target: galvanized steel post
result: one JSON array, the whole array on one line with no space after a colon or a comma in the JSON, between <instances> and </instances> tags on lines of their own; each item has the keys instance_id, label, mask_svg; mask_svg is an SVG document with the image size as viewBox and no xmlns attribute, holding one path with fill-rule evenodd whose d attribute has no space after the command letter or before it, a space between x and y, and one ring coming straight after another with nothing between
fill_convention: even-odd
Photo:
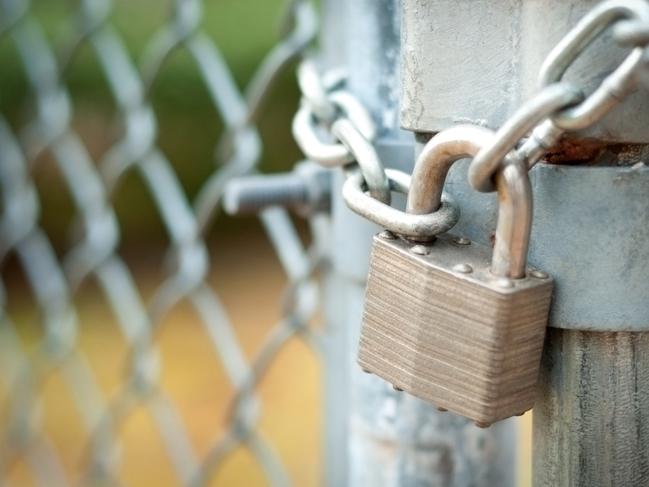
<instances>
[{"instance_id":1,"label":"galvanized steel post","mask_svg":"<svg viewBox=\"0 0 649 487\"><path fill-rule=\"evenodd\" d=\"M535 217L529 260L554 276L556 289L540 379L540 393L534 412L533 481L534 487L603 486L649 485L649 296L646 283L649 269L649 169L646 165L649 139L649 95L640 89L588 132L576 134L558 149L553 160L563 165L539 165L531 172L535 196ZM461 121L498 128L537 87L537 73L546 54L597 0L428 0L403 0L401 125L425 137ZM477 240L488 241L494 228L494 198L478 193L467 186L465 165L453 169L447 189L461 202L462 217L455 231ZM589 90L617 65L626 53L605 38L587 49L566 77Z\"/></svg>"},{"instance_id":2,"label":"galvanized steel post","mask_svg":"<svg viewBox=\"0 0 649 487\"><path fill-rule=\"evenodd\" d=\"M341 174L334 189L333 214L333 256L335 272L327 292L327 311L329 328L335 331L327 345L326 375L327 447L326 479L329 486L461 486L507 487L515 485L515 427L510 420L484 430L457 416L440 412L413 397L397 392L388 384L373 376L363 374L356 363L357 345L372 234L381 230L349 211L340 196ZM324 3L322 48L324 64L330 66L342 65L348 68L350 89L372 112L380 128L378 144L382 159L387 166L411 170L414 162L415 144L412 134L399 130L400 60L400 12L398 0L329 0Z\"/></svg>"}]
</instances>

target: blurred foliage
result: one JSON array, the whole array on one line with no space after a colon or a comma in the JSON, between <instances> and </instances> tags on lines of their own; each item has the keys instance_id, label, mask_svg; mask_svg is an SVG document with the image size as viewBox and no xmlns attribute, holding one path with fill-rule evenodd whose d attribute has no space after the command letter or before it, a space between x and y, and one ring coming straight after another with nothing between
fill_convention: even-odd
<instances>
[{"instance_id":1,"label":"blurred foliage","mask_svg":"<svg viewBox=\"0 0 649 487\"><path fill-rule=\"evenodd\" d=\"M182 185L191 200L219 162L215 157L215 149L222 130L222 124L209 96L195 62L180 48L167 59L154 84L151 98L158 122L158 144L172 163ZM261 60L278 40L285 0L205 0L202 27L216 43L226 60L239 86L244 89ZM75 56L64 77L74 105L74 127L81 136L94 160L99 161L107 149L121 137L122 122L93 49L86 44ZM293 74L287 73L272 93L259 127L266 148L259 170L270 172L289 169L300 156L290 134L290 121L297 105L298 96ZM135 171L131 171L124 179L113 199L122 230L122 241L125 246L146 245L162 240L163 230L153 201ZM171 18L172 8L170 0L115 0L111 20L123 39L138 67L150 40ZM18 134L34 117L34 109L22 64L10 36L0 37L0 109ZM72 224L72 204L55 165L45 154L34 173L40 189L42 211L41 224L58 247L67 238ZM55 52L60 55L79 28L79 2L71 0L34 0L31 11L44 30ZM218 231L251 222L220 218L214 230Z\"/></svg>"}]
</instances>

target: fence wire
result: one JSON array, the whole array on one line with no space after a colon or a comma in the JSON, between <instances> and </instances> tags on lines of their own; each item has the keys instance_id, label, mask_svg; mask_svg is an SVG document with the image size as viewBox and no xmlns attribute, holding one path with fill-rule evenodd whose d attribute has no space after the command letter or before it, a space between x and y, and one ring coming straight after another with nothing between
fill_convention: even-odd
<instances>
[{"instance_id":1,"label":"fence wire","mask_svg":"<svg viewBox=\"0 0 649 487\"><path fill-rule=\"evenodd\" d=\"M264 152L256 124L277 78L307 48L317 32L314 11L308 0L289 3L285 34L260 64L246 91L241 93L215 42L202 27L202 0L174 0L173 14L148 41L141 60L136 64L112 19L113 0L81 0L74 14L76 32L68 33L63 44L48 39L28 0L0 0L0 45L13 50L20 59L28 84L32 118L16 130L6 114L0 113L0 186L3 210L0 223L0 264L12 257L20 264L39 310L43 334L36 346L26 347L18 331L20 323L7 313L8 282L4 273L0 282L0 376L7 390L0 449L0 483L6 482L18 461L28 465L37 485L123 485L119 474L120 428L136 410L145 406L155 423L180 485L207 485L232 452L243 446L255 458L271 485L291 485L291 479L271 444L257 428L262 406L256 397L257 385L289 339L298 336L317 351L319 342L312 325L318 310L318 275L325 258L326 218L311 219L312 243L305 249L291 220L282 208L264 211L260 218L288 278L281 320L273 328L256 358L247 362L227 311L207 279L211 261L204 237L216 218L225 183L234 177L255 171ZM226 427L205 455L197 456L178 411L160 383L161 356L155 329L181 302L194 308L235 391L224 419ZM187 197L172 162L158 144L158 122L151 103L151 88L175 51L184 51L193 61L226 128L217 143L220 160L193 202ZM170 270L149 301L144 301L132 270L120 254L120 226L113 204L117 186L131 172L141 177L165 227ZM94 280L113 313L129 349L125 372L117 393L105 396L77 339L83 323L74 303L81 286ZM82 50L95 56L117 109L123 135L94 161L85 142L74 127L74 109L65 75ZM43 389L54 370L63 376L86 434L81 478L76 478L64 469L58 449L48 437L42 423ZM52 157L75 207L75 242L60 259L40 221L40 195L34 178L42 169L42 154Z\"/></svg>"}]
</instances>

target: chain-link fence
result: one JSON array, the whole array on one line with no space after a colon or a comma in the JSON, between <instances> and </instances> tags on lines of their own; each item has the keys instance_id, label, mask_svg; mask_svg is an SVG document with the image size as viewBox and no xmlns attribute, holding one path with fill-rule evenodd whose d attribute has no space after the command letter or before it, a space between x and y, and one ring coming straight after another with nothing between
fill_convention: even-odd
<instances>
[{"instance_id":1,"label":"chain-link fence","mask_svg":"<svg viewBox=\"0 0 649 487\"><path fill-rule=\"evenodd\" d=\"M15 60L22 76L26 85L23 95L5 90L0 118L0 179L2 202L0 240L2 315L0 326L1 423L0 480L9 485L132 485L136 477L159 484L202 485L218 482L218 474L241 450L272 486L300 483L259 424L264 411L258 393L260 383L287 343L296 336L318 354L318 281L325 259L322 243L329 225L325 217L310 219L311 243L305 247L301 233L283 209L268 209L260 219L287 277L278 324L265 327L261 346L246 350L231 311L215 290L221 267L216 265L219 235L211 239L225 182L236 176L254 172L265 154L257 124L276 81L310 43L316 30L313 6L306 0L288 4L282 38L267 54L243 91L239 89L211 31L203 26L205 5L199 0L175 0L163 24L155 26L152 36L140 31L142 56L133 56L130 42L113 20L114 10L131 8L129 1L85 0L60 4L62 27L46 33L50 2L0 1L0 51ZM178 173L194 163L188 158L172 158L159 136L165 119L151 98L155 86L165 75L166 66L181 55L203 84L224 130L214 138L217 157L211 174L199 177L200 190L188 191ZM136 204L118 213L122 183L136 174L143 192L162 224L166 237L163 278L152 287L122 245L121 215L140 211ZM196 430L203 428L193 412L181 414L174 388L166 389L165 371L194 360L194 369L218 367L232 386L210 394L196 385L195 395L206 397L202 412L220 424L212 438L197 445ZM110 110L113 120L100 122L99 131L113 127L100 148L87 135L87 117L81 121L68 74L81 59L95 63L104 89L112 100ZM151 421L151 433L166 452L164 464L152 461L127 443L129 424L144 413ZM177 336L198 331L210 344L209 360L184 348L183 340L160 342L167 322L177 320L179 312L192 317L180 325ZM55 235L63 219L41 217L49 208L49 191L62 186L72 212L68 245L60 245ZM253 280L243 286L242 306L257 307L266 280ZM101 311L87 311L89 294L96 293L113 318L98 320ZM123 353L114 354L106 339L111 327L120 332ZM230 19L239 25L242 38L255 29L245 19ZM54 440L51 435L58 427L76 440ZM118 377L109 388L101 376L104 369ZM165 6L146 1L153 19ZM124 462L140 473L130 477L124 473ZM185 139L187 154L191 153L192 132ZM162 480L170 464L175 476ZM186 389L197 382L181 378ZM66 414L52 415L51 408L64 410ZM79 421L78 427L64 420L71 417Z\"/></svg>"}]
</instances>

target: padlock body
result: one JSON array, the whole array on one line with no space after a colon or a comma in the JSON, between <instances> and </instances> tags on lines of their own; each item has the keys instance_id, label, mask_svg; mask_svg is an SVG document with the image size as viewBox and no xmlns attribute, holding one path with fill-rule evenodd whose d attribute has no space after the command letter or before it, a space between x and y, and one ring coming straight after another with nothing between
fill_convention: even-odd
<instances>
[{"instance_id":1,"label":"padlock body","mask_svg":"<svg viewBox=\"0 0 649 487\"><path fill-rule=\"evenodd\" d=\"M380 234L374 238L359 348L358 361L362 368L381 377L398 388L438 406L486 425L531 409L534 402L539 368L553 285L551 278L535 271L522 279L511 280L494 276L490 270L491 248L473 242L463 246L451 235L443 235L427 247L428 255L419 255L413 252L413 244L399 238L387 238Z\"/></svg>"}]
</instances>

